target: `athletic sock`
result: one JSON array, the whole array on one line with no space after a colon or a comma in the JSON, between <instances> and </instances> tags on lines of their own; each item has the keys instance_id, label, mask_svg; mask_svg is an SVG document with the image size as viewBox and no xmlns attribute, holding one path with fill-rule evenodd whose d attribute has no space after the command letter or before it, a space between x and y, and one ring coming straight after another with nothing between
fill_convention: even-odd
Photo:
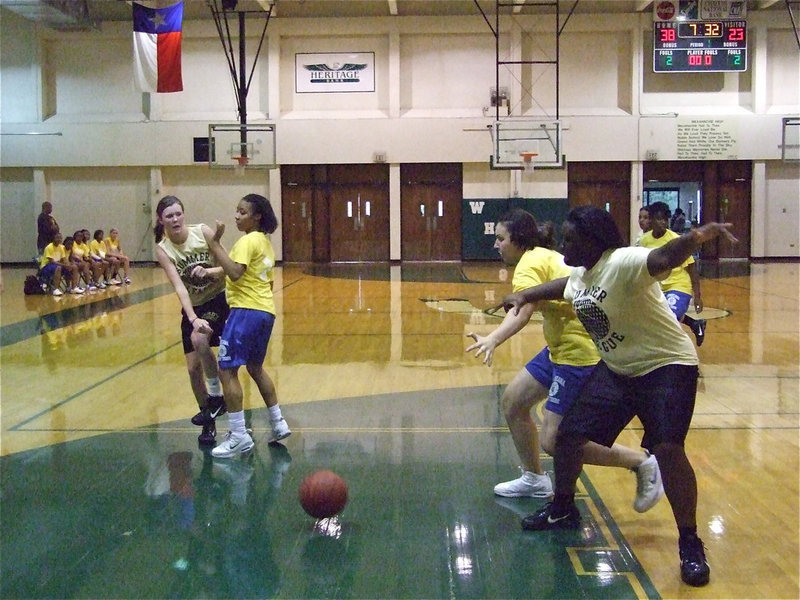
<instances>
[{"instance_id":1,"label":"athletic sock","mask_svg":"<svg viewBox=\"0 0 800 600\"><path fill-rule=\"evenodd\" d=\"M229 426L231 431L236 434L240 436L246 434L246 428L244 412L243 410L241 411L228 413L229 417Z\"/></svg>"},{"instance_id":2,"label":"athletic sock","mask_svg":"<svg viewBox=\"0 0 800 600\"><path fill-rule=\"evenodd\" d=\"M281 420L283 418L280 407L277 403L276 405L268 408L269 412L269 417L272 422Z\"/></svg>"},{"instance_id":3,"label":"athletic sock","mask_svg":"<svg viewBox=\"0 0 800 600\"><path fill-rule=\"evenodd\" d=\"M222 391L220 381L218 377L214 377L212 378L206 378L205 380L209 395L214 396L222 396Z\"/></svg>"}]
</instances>

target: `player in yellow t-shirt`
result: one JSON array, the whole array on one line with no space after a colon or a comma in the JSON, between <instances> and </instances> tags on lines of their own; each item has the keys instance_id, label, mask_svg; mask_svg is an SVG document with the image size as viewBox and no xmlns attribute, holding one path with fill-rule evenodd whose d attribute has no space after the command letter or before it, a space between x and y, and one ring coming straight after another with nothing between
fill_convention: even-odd
<instances>
[{"instance_id":1,"label":"player in yellow t-shirt","mask_svg":"<svg viewBox=\"0 0 800 600\"><path fill-rule=\"evenodd\" d=\"M130 258L124 254L121 247L121 243L119 239L119 232L117 228L112 228L109 233L109 237L104 239L107 249L107 256L117 260L123 271L122 277L117 276L118 281L127 285L131 283L129 275L130 265Z\"/></svg>"},{"instance_id":2,"label":"player in yellow t-shirt","mask_svg":"<svg viewBox=\"0 0 800 600\"><path fill-rule=\"evenodd\" d=\"M68 277L69 292L75 294L85 293L83 288L79 287L79 273L77 267L68 260L68 253L62 241L63 237L60 232L56 232L51 243L44 248L40 264L39 276L53 287L52 296L62 296L60 286L63 272L66 272Z\"/></svg>"},{"instance_id":3,"label":"player in yellow t-shirt","mask_svg":"<svg viewBox=\"0 0 800 600\"><path fill-rule=\"evenodd\" d=\"M672 311L675 315L679 322L685 323L692 331L696 337L697 345L701 346L704 340L706 328L706 319L695 319L686 315L692 298L697 313L701 312L703 308L700 286L700 278L694 258L690 255L683 264L673 269L667 277L659 283ZM639 244L643 247L652 249L662 247L673 239L680 237L679 234L669 229L670 217L670 211L668 205L663 202L655 202L647 207L650 216L651 230L643 235Z\"/></svg>"},{"instance_id":4,"label":"player in yellow t-shirt","mask_svg":"<svg viewBox=\"0 0 800 600\"><path fill-rule=\"evenodd\" d=\"M102 289L106 287L101 278L103 265L92 260L91 253L88 243L89 231L81 229L76 231L73 236L74 242L71 257L76 263L83 263L88 266L91 273L90 277L86 279L86 269L81 266L78 267L84 274L86 284L89 291L96 291L98 287Z\"/></svg>"},{"instance_id":5,"label":"player in yellow t-shirt","mask_svg":"<svg viewBox=\"0 0 800 600\"><path fill-rule=\"evenodd\" d=\"M527 324L536 308L540 309L543 316L543 331L547 346L518 373L503 393L502 404L512 438L522 463L520 478L499 484L494 488L495 494L506 497L548 497L553 495L552 483L542 469L537 428L531 417L531 410L540 400L547 399L543 413L541 448L553 456L557 429L564 415L600 359L594 343L567 301L553 300L526 306L516 314L508 312L501 325L488 335L467 334L476 341L465 350L476 351L476 356L484 355L484 364L491 365L495 348L519 331ZM501 216L495 228L496 246L504 263L515 266L512 281L513 291L517 292L570 275L570 270L560 253L540 246L538 229L534 217L524 210L515 209ZM629 468L637 472L638 486L634 509L643 512L654 506L664 493L656 459L645 452L614 444L611 448L589 441L583 448L585 463Z\"/></svg>"},{"instance_id":6,"label":"player in yellow t-shirt","mask_svg":"<svg viewBox=\"0 0 800 600\"><path fill-rule=\"evenodd\" d=\"M269 237L277 228L277 218L268 200L259 194L248 194L238 202L235 218L237 229L246 234L234 243L228 256L219 242L224 232L224 225L218 221L214 237L209 243L209 249L226 274L226 297L231 310L221 337L218 358L221 381L229 418L230 430L224 442L212 450L212 457L229 458L251 451L254 443L246 428L243 407L243 391L238 378L239 367L244 366L256 384L269 411L271 434L268 441L274 443L289 436L291 432L281 413L273 381L262 367L275 319L275 308L272 291L275 256Z\"/></svg>"},{"instance_id":7,"label":"player in yellow t-shirt","mask_svg":"<svg viewBox=\"0 0 800 600\"><path fill-rule=\"evenodd\" d=\"M106 247L104 240L104 234L103 230L99 229L94 232L93 238L89 243L90 253L92 260L103 266L103 279L106 286L119 285L119 281L116 278L116 271L118 268L118 261L107 256Z\"/></svg>"}]
</instances>

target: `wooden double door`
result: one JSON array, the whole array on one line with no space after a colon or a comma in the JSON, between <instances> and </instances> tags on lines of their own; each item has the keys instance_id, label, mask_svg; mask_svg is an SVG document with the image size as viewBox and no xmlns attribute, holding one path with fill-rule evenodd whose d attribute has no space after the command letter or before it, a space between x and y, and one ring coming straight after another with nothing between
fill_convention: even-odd
<instances>
[{"instance_id":1,"label":"wooden double door","mask_svg":"<svg viewBox=\"0 0 800 600\"><path fill-rule=\"evenodd\" d=\"M384 164L367 165L285 165L281 167L282 225L284 260L290 262L375 262L390 260L390 228L389 167ZM461 246L462 168L460 164L412 164L401 166L401 255L403 260L437 261L442 260L461 260Z\"/></svg>"},{"instance_id":2,"label":"wooden double door","mask_svg":"<svg viewBox=\"0 0 800 600\"><path fill-rule=\"evenodd\" d=\"M285 165L281 167L284 260L288 262L365 262L389 260L389 173L387 165Z\"/></svg>"},{"instance_id":3,"label":"wooden double door","mask_svg":"<svg viewBox=\"0 0 800 600\"><path fill-rule=\"evenodd\" d=\"M454 261L462 259L462 236L461 221L463 194L463 182L462 165L457 163L402 164L400 169L401 185L401 251L403 260L414 261Z\"/></svg>"}]
</instances>

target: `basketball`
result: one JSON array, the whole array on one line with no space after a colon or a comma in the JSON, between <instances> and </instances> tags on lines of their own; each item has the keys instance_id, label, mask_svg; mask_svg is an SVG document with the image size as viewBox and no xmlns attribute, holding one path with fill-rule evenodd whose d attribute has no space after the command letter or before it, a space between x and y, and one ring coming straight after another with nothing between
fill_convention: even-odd
<instances>
[{"instance_id":1,"label":"basketball","mask_svg":"<svg viewBox=\"0 0 800 600\"><path fill-rule=\"evenodd\" d=\"M348 499L348 486L344 479L330 470L318 470L305 478L302 482L299 489L299 501L306 513L317 519L333 517L345 507Z\"/></svg>"}]
</instances>

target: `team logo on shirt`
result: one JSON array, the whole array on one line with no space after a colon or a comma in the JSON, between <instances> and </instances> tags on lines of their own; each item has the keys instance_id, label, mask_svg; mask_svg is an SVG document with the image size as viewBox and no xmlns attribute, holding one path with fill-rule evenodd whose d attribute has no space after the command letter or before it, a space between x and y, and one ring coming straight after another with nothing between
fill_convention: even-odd
<instances>
[{"instance_id":1,"label":"team logo on shirt","mask_svg":"<svg viewBox=\"0 0 800 600\"><path fill-rule=\"evenodd\" d=\"M596 304L594 299L589 297L584 297L573 300L573 307L578 318L594 342L598 350L602 352L609 352L617 347L626 337L614 331L610 331L610 324L607 316L598 304Z\"/></svg>"},{"instance_id":2,"label":"team logo on shirt","mask_svg":"<svg viewBox=\"0 0 800 600\"><path fill-rule=\"evenodd\" d=\"M598 305L590 298L582 298L573 302L573 307L579 319L592 338L596 341L605 338L609 332L609 324L608 317Z\"/></svg>"}]
</instances>

